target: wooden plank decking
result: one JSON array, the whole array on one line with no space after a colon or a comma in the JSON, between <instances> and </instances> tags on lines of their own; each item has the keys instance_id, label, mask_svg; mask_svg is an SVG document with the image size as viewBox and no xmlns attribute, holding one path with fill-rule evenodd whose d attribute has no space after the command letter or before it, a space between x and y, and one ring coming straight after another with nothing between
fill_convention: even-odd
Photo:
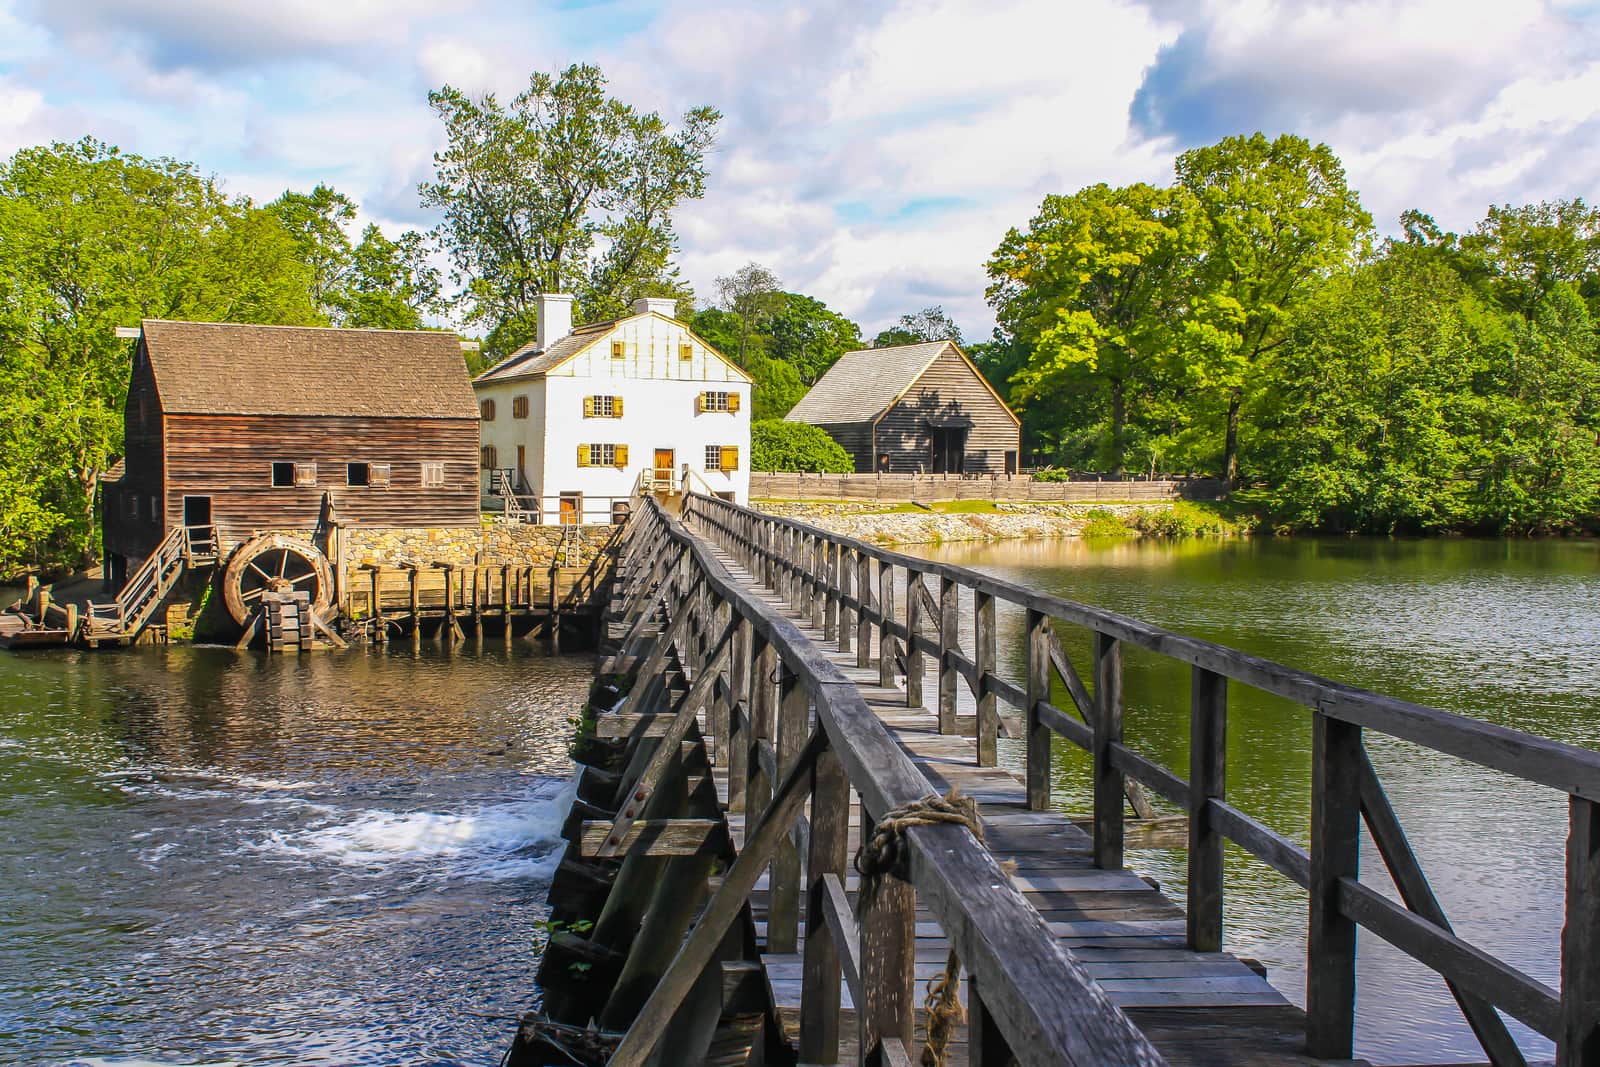
<instances>
[{"instance_id":1,"label":"wooden plank decking","mask_svg":"<svg viewBox=\"0 0 1600 1067\"><path fill-rule=\"evenodd\" d=\"M858 668L855 654L831 651L811 623L769 590L759 588L737 560L719 550L718 559L772 608L805 631L855 685L900 745L939 793L956 787L979 802L988 844L996 857L1015 865L1013 880L1063 945L1154 1043L1172 1066L1358 1064L1366 1061L1309 1059L1304 1053L1305 1018L1259 972L1230 954L1193 952L1185 947L1184 912L1152 885L1130 870L1101 870L1093 865L1091 838L1062 813L1028 811L1024 780L1004 767L978 767L972 738L939 734L936 713L926 708L908 708L903 687L881 688L877 668ZM798 1039L803 943L799 952L761 956L769 985L791 1041ZM916 965L919 992L944 967L949 944L929 915L918 909ZM765 931L766 877L752 897L758 931ZM966 1034L963 1026L951 1048L950 1064L966 1064ZM859 805L852 804L849 850L853 856L859 840ZM727 816L737 844L743 845L743 816L734 812ZM726 797L726 767L717 766L719 791ZM840 1062L853 1062L854 1046L847 1040ZM851 871L846 888L853 893L857 879Z\"/></svg>"}]
</instances>

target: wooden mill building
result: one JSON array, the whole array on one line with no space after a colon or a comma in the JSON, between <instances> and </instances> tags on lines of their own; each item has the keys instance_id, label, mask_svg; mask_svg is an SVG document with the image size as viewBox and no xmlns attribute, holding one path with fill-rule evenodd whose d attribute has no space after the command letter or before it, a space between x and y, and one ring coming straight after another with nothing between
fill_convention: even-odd
<instances>
[{"instance_id":1,"label":"wooden mill building","mask_svg":"<svg viewBox=\"0 0 1600 1067\"><path fill-rule=\"evenodd\" d=\"M126 458L103 482L102 517L108 584L118 588L175 526L215 527L220 555L258 532L314 530L334 516L341 527L474 527L480 524L478 410L455 333L287 327L146 320L134 349L125 418Z\"/></svg>"},{"instance_id":2,"label":"wooden mill building","mask_svg":"<svg viewBox=\"0 0 1600 1067\"><path fill-rule=\"evenodd\" d=\"M995 475L1016 472L1020 447L1020 421L958 346L949 340L854 351L845 354L786 416L787 421L812 424L825 430L854 457L856 472Z\"/></svg>"}]
</instances>

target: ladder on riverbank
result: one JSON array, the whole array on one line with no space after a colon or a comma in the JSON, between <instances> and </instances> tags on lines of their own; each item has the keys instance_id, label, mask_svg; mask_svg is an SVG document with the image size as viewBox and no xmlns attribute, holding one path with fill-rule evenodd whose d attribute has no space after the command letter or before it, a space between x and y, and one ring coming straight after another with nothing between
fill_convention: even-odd
<instances>
[{"instance_id":1,"label":"ladder on riverbank","mask_svg":"<svg viewBox=\"0 0 1600 1067\"><path fill-rule=\"evenodd\" d=\"M214 566L218 560L219 546L217 531L214 526L176 526L171 529L157 547L127 581L111 603L87 603L80 636L91 648L103 643L131 644L150 622L189 567Z\"/></svg>"}]
</instances>

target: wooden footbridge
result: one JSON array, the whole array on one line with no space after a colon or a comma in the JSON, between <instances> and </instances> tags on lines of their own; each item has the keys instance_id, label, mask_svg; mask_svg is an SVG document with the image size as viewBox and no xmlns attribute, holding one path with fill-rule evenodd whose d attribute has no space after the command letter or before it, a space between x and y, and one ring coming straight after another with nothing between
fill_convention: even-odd
<instances>
[{"instance_id":1,"label":"wooden footbridge","mask_svg":"<svg viewBox=\"0 0 1600 1067\"><path fill-rule=\"evenodd\" d=\"M1132 619L700 496L688 497L682 522L647 500L629 522L616 588L615 655L603 665L574 755L584 767L566 834L571 844L550 889L555 930L542 962L543 1011L523 1020L510 1064L874 1063L1141 1065L1345 1064L1353 1061L1358 927L1383 939L1443 977L1493 1065L1526 1064L1502 1017L1513 1017L1555 1042L1559 1067L1600 1066L1600 754L1357 689ZM1567 890L1558 990L1454 934L1363 746L1370 730L1531 781L1568 797ZM1303 708L1313 727L1309 850L1227 801L1225 742L1230 685L1271 692ZM1306 1009L1289 1004L1254 967L1224 951L1223 845L1230 841L1308 893ZM1156 764L1123 743L1122 650L1127 645L1176 659L1191 667L1191 753L1186 775ZM1124 867L1128 797L1137 782L1187 815L1187 897L1175 903ZM1085 829L1051 809L1051 749L1058 736L1090 752L1094 819ZM1004 677L996 653L998 603L1020 613L1027 637L1020 678ZM1062 624L1092 632L1092 660L1081 674L1053 633ZM1027 759L1017 775L997 765L1002 732L1022 738ZM1384 864L1365 879L1359 863L1364 826Z\"/></svg>"}]
</instances>

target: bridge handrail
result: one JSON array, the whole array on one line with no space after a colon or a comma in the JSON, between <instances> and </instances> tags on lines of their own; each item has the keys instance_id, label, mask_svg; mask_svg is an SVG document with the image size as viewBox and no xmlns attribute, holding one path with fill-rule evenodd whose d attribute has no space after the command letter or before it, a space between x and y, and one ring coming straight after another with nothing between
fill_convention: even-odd
<instances>
[{"instance_id":1,"label":"bridge handrail","mask_svg":"<svg viewBox=\"0 0 1600 1067\"><path fill-rule=\"evenodd\" d=\"M731 752L730 790L746 813L746 847L614 1054L611 1067L642 1065L711 956L764 861L758 843L787 833L809 793L812 901L827 880L842 888L849 791L853 787L872 818L933 794L926 779L882 724L859 690L797 626L752 592L655 500L647 497L627 529L626 559L651 572L656 586L631 576L631 603L656 602L662 588L676 586L672 602L703 608L682 607L661 640L664 646L705 649L699 662L686 656L695 677L709 676L723 710L716 752ZM808 911L801 1058L829 1025L837 1036L840 970L875 1040L909 1039L914 1000L915 899L929 907L975 981L968 998L976 1019L987 1018L1022 1064L1163 1065L1165 1061L1073 956L1066 952L985 847L964 827L946 824L909 828L909 878L917 897L886 892L855 921L836 912L825 921L820 907ZM797 913L774 902L768 913L769 947L793 932ZM722 619L709 626L711 641L690 640L685 623ZM840 943L842 928L859 933L860 949ZM751 741L747 763L727 732ZM613 825L613 839L625 834L621 819ZM636 690L648 685L643 669ZM744 773L752 783L745 798Z\"/></svg>"},{"instance_id":2,"label":"bridge handrail","mask_svg":"<svg viewBox=\"0 0 1600 1067\"><path fill-rule=\"evenodd\" d=\"M756 512L717 498L694 493L685 502L684 517L782 593L845 649L856 639L859 665L868 666L872 632L879 634L879 667L886 684L904 670L908 703L920 705L925 654L938 669L941 732L955 730L955 688L963 680L978 700L978 761L993 763L1001 700L1022 712L1030 806L1050 804L1050 736L1059 734L1092 754L1096 864L1110 869L1123 863L1123 800L1128 778L1149 786L1189 815L1188 945L1199 952L1220 950L1222 933L1222 842L1229 839L1310 892L1306 1034L1312 1055L1348 1059L1354 1041L1355 927L1364 926L1443 976L1494 1063L1524 1062L1492 1004L1557 1042L1559 1067L1591 1066L1600 1035L1600 878L1600 753L1365 690L1107 610L1038 592L970 570L900 553L793 519ZM1370 729L1565 793L1569 798L1567 919L1562 936L1562 988L1557 991L1454 935L1362 745L1362 729ZM1287 699L1313 710L1312 848L1306 850L1224 800L1227 687L1231 680ZM1187 780L1124 745L1120 646L1125 643L1189 664L1192 676L1191 763ZM994 650L994 600L1015 604L1027 612L1027 659L1022 686L1000 677ZM1056 618L1092 631L1095 687L1086 687L1052 630ZM1364 821L1400 893L1403 906L1359 882L1359 847ZM976 617L974 654L962 653L958 628L961 590L968 590ZM1051 702L1058 684L1083 722ZM901 614L894 609L896 587L904 590ZM923 583L938 578L937 598Z\"/></svg>"}]
</instances>

